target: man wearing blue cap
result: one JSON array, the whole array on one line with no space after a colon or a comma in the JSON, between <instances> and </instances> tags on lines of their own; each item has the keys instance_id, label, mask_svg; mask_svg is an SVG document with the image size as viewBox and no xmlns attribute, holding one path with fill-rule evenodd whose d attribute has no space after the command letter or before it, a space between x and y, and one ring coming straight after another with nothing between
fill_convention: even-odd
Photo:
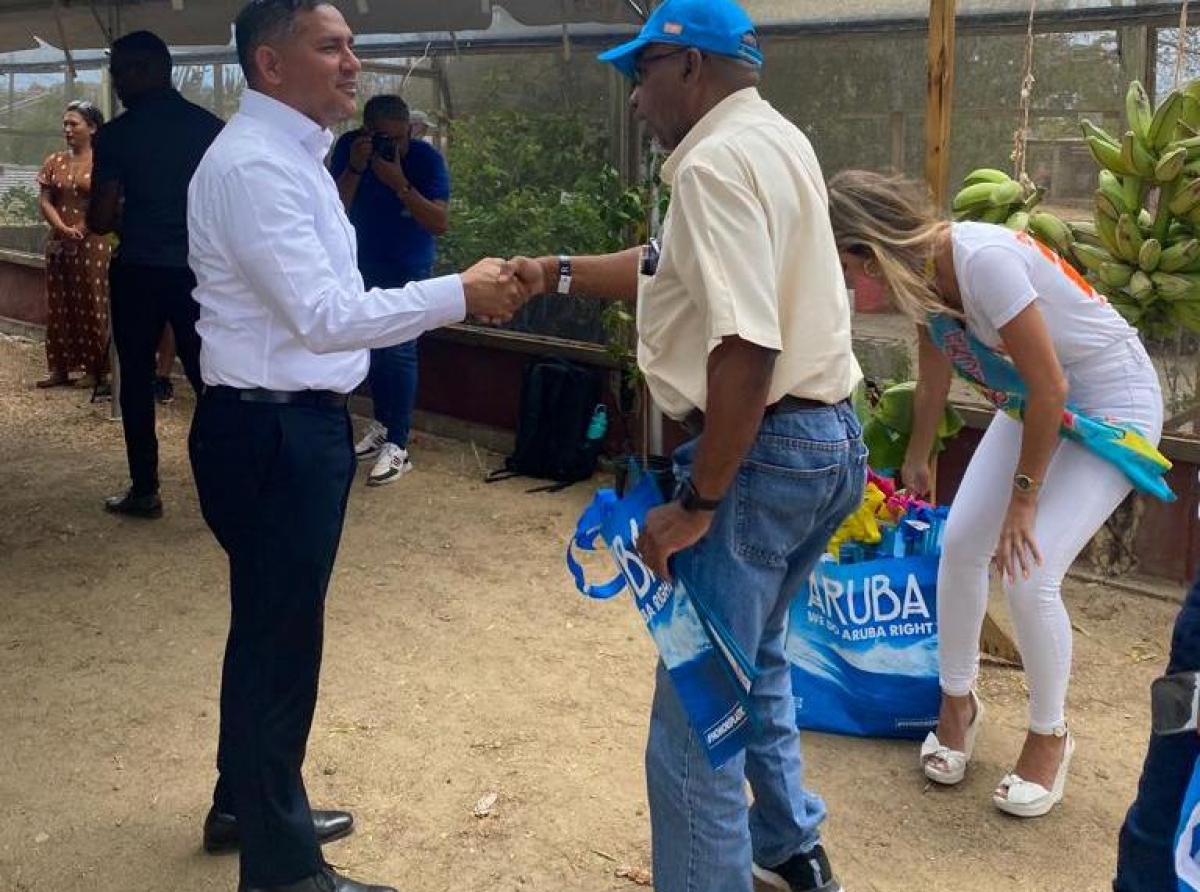
<instances>
[{"instance_id":1,"label":"man wearing blue cap","mask_svg":"<svg viewBox=\"0 0 1200 892\"><path fill-rule=\"evenodd\" d=\"M634 40L600 55L635 82L630 105L670 155L661 174L673 193L660 244L602 256L517 259L518 273L532 293L575 293L638 302L639 364L656 404L694 434L676 453L677 498L649 514L637 547L654 573L668 579L674 571L691 582L762 673L750 691L760 728L745 753L712 770L660 661L646 755L655 887L659 892L751 892L754 877L785 892L838 892L819 834L825 803L804 788L792 689L784 645L787 610L837 526L862 500L866 452L848 398L862 375L851 351L849 302L828 218L827 197L820 167L806 137L762 99L756 89L762 57L753 23L733 0L666 0ZM744 780L753 788L754 805L747 807Z\"/></svg>"}]
</instances>

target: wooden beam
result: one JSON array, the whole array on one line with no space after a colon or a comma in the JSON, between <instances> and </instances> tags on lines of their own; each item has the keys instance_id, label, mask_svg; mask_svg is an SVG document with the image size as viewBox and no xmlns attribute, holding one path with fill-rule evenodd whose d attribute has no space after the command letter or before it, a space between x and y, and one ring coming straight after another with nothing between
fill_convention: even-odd
<instances>
[{"instance_id":1,"label":"wooden beam","mask_svg":"<svg viewBox=\"0 0 1200 892\"><path fill-rule=\"evenodd\" d=\"M930 4L925 133L926 158L925 177L937 207L944 207L948 190L950 122L953 88L956 0L931 0Z\"/></svg>"}]
</instances>

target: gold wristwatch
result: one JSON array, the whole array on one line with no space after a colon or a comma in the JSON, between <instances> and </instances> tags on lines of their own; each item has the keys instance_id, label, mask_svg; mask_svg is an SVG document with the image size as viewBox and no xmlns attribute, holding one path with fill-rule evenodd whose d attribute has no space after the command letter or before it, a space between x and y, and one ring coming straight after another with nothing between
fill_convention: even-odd
<instances>
[{"instance_id":1,"label":"gold wristwatch","mask_svg":"<svg viewBox=\"0 0 1200 892\"><path fill-rule=\"evenodd\" d=\"M1016 491L1023 493L1035 493L1041 488L1041 483L1033 478L1025 474L1017 473L1013 479L1013 486Z\"/></svg>"}]
</instances>

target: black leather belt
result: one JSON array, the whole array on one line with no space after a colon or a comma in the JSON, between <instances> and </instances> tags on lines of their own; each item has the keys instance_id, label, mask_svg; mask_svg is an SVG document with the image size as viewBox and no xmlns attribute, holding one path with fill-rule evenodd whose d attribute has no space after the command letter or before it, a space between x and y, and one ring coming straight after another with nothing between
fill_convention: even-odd
<instances>
[{"instance_id":1,"label":"black leather belt","mask_svg":"<svg viewBox=\"0 0 1200 892\"><path fill-rule=\"evenodd\" d=\"M205 385L204 397L218 400L285 405L295 405L313 408L332 409L345 409L349 395L328 390L279 391L262 388L238 388L222 385Z\"/></svg>"},{"instance_id":2,"label":"black leather belt","mask_svg":"<svg viewBox=\"0 0 1200 892\"><path fill-rule=\"evenodd\" d=\"M765 407L763 417L765 418L778 414L786 414L797 411L830 408L831 404L816 400L789 395L785 395L778 401ZM680 423L691 436L699 436L704 427L705 413L698 408L691 411Z\"/></svg>"}]
</instances>

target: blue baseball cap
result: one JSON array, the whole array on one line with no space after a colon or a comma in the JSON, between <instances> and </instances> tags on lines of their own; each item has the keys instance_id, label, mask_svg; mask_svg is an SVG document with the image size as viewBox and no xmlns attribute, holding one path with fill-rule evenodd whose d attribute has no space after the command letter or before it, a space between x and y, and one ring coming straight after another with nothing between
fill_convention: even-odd
<instances>
[{"instance_id":1,"label":"blue baseball cap","mask_svg":"<svg viewBox=\"0 0 1200 892\"><path fill-rule=\"evenodd\" d=\"M737 59L757 67L764 63L754 26L746 12L733 0L666 0L651 15L635 39L599 54L598 60L612 64L627 77L633 78L637 56L647 45L657 43L679 45Z\"/></svg>"}]
</instances>

